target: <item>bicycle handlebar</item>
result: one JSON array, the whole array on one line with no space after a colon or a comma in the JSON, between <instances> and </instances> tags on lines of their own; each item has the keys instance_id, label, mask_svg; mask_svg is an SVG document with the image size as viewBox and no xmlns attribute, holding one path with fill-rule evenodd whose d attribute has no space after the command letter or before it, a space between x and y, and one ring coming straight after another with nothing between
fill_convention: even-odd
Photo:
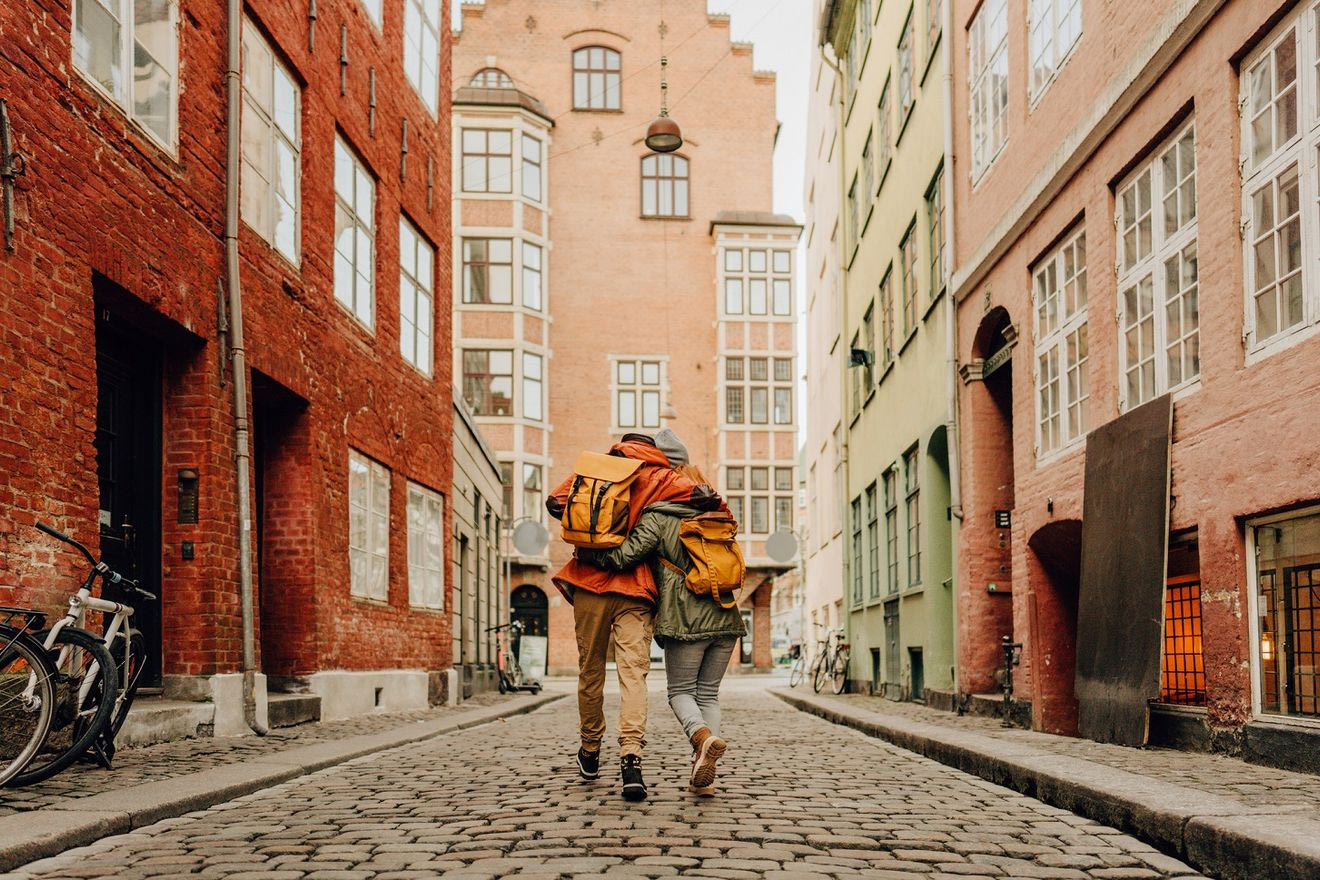
<instances>
[{"instance_id":1,"label":"bicycle handlebar","mask_svg":"<svg viewBox=\"0 0 1320 880\"><path fill-rule=\"evenodd\" d=\"M76 548L91 564L95 565L96 561L90 551L82 544L73 538L43 523L37 522L36 528L50 536L55 538Z\"/></svg>"},{"instance_id":2,"label":"bicycle handlebar","mask_svg":"<svg viewBox=\"0 0 1320 880\"><path fill-rule=\"evenodd\" d=\"M118 573L111 569L103 562L98 562L85 545L73 538L44 523L38 522L35 527L44 533L76 548L102 577L107 582L132 590L149 599L158 598L153 594L140 588L137 582Z\"/></svg>"}]
</instances>

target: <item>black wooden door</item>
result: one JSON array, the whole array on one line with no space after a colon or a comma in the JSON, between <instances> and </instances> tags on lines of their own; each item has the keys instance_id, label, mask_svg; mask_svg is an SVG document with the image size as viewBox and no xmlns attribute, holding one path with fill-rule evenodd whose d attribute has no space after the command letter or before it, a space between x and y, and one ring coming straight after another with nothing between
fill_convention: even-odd
<instances>
[{"instance_id":1,"label":"black wooden door","mask_svg":"<svg viewBox=\"0 0 1320 880\"><path fill-rule=\"evenodd\" d=\"M161 358L159 348L144 339L127 335L100 321L97 328L98 407L95 442L100 498L99 516L101 552L108 566L137 581L145 589L160 597ZM112 600L121 600L135 607L134 625L145 635L148 657L142 685L159 687L161 675L161 623L160 600L148 601L136 595L118 594L113 586L105 586L103 595Z\"/></svg>"}]
</instances>

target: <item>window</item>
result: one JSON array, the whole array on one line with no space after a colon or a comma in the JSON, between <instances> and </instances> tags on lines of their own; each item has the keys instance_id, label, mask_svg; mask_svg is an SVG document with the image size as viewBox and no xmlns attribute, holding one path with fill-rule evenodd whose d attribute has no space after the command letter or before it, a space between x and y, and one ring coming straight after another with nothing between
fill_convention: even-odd
<instances>
[{"instance_id":1,"label":"window","mask_svg":"<svg viewBox=\"0 0 1320 880\"><path fill-rule=\"evenodd\" d=\"M897 494L896 495L897 477L895 469L891 466L883 473L887 562L887 593L892 594L897 593L899 588L898 521Z\"/></svg>"},{"instance_id":2,"label":"window","mask_svg":"<svg viewBox=\"0 0 1320 880\"><path fill-rule=\"evenodd\" d=\"M867 526L867 538L869 598L874 599L880 597L879 540L877 504L877 485L873 482L865 491Z\"/></svg>"},{"instance_id":3,"label":"window","mask_svg":"<svg viewBox=\"0 0 1320 880\"><path fill-rule=\"evenodd\" d=\"M774 380L777 382L791 382L793 379L793 363L792 358L774 358Z\"/></svg>"},{"instance_id":4,"label":"window","mask_svg":"<svg viewBox=\"0 0 1320 880\"><path fill-rule=\"evenodd\" d=\"M1087 402L1089 394L1089 379L1087 374L1086 241L1084 229L1068 234L1062 243L1033 269L1036 340L1038 414L1037 455L1044 456L1060 449L1084 435L1087 429Z\"/></svg>"},{"instance_id":5,"label":"window","mask_svg":"<svg viewBox=\"0 0 1320 880\"><path fill-rule=\"evenodd\" d=\"M514 466L513 462L504 461L499 463L502 489L503 512L506 518L513 518Z\"/></svg>"},{"instance_id":6,"label":"window","mask_svg":"<svg viewBox=\"0 0 1320 880\"><path fill-rule=\"evenodd\" d=\"M1263 713L1320 718L1320 515L1312 514L1254 526L1251 530L1255 544L1257 593L1256 602L1255 655Z\"/></svg>"},{"instance_id":7,"label":"window","mask_svg":"<svg viewBox=\"0 0 1320 880\"><path fill-rule=\"evenodd\" d=\"M725 422L732 424L742 424L744 419L753 424L771 424L782 425L794 424L792 358L773 358L774 375L770 374L771 359L763 356L749 358L725 357Z\"/></svg>"},{"instance_id":8,"label":"window","mask_svg":"<svg viewBox=\"0 0 1320 880\"><path fill-rule=\"evenodd\" d=\"M381 27L382 21L382 0L361 0L361 1L371 20L377 28Z\"/></svg>"},{"instance_id":9,"label":"window","mask_svg":"<svg viewBox=\"0 0 1320 880\"><path fill-rule=\"evenodd\" d=\"M847 360L852 394L852 408L851 413L855 417L861 412L863 396L862 389L864 373ZM859 350L861 345L860 330L853 335L850 345L850 352ZM869 385L866 393L869 393Z\"/></svg>"},{"instance_id":10,"label":"window","mask_svg":"<svg viewBox=\"0 0 1320 880\"><path fill-rule=\"evenodd\" d=\"M986 0L971 23L968 47L972 161L971 177L974 183L982 176L1003 148L1007 140L1008 116L1007 0Z\"/></svg>"},{"instance_id":11,"label":"window","mask_svg":"<svg viewBox=\"0 0 1320 880\"><path fill-rule=\"evenodd\" d=\"M725 397L725 422L732 424L741 424L745 421L744 406L744 387L727 387Z\"/></svg>"},{"instance_id":12,"label":"window","mask_svg":"<svg viewBox=\"0 0 1320 880\"><path fill-rule=\"evenodd\" d=\"M542 142L538 139L523 133L521 140L521 157L522 165L521 188L522 196L538 203L543 200L542 177Z\"/></svg>"},{"instance_id":13,"label":"window","mask_svg":"<svg viewBox=\"0 0 1320 880\"><path fill-rule=\"evenodd\" d=\"M661 422L662 362L657 360L617 360L615 364L615 402L616 416L615 425L621 428L660 428Z\"/></svg>"},{"instance_id":14,"label":"window","mask_svg":"<svg viewBox=\"0 0 1320 880\"><path fill-rule=\"evenodd\" d=\"M891 80L886 78L878 104L878 126L876 130L877 141L876 160L878 167L878 178L882 185L892 160L893 146L893 125L892 121L893 113L891 93Z\"/></svg>"},{"instance_id":15,"label":"window","mask_svg":"<svg viewBox=\"0 0 1320 880\"><path fill-rule=\"evenodd\" d=\"M1194 381L1199 375L1199 320L1196 193L1195 131L1188 125L1157 150L1152 160L1141 166L1117 192L1119 322L1120 328L1120 408L1129 409L1167 391Z\"/></svg>"},{"instance_id":16,"label":"window","mask_svg":"<svg viewBox=\"0 0 1320 880\"><path fill-rule=\"evenodd\" d=\"M522 467L522 516L540 521L542 517L544 498L543 494L542 467L536 464L524 463Z\"/></svg>"},{"instance_id":17,"label":"window","mask_svg":"<svg viewBox=\"0 0 1320 880\"><path fill-rule=\"evenodd\" d=\"M363 165L342 140L337 137L335 143L335 186L336 202L334 286L336 300L370 329L374 324L374 180Z\"/></svg>"},{"instance_id":18,"label":"window","mask_svg":"<svg viewBox=\"0 0 1320 880\"><path fill-rule=\"evenodd\" d=\"M484 68L472 76L468 85L473 87L510 89L514 88L514 84L510 76L500 68Z\"/></svg>"},{"instance_id":19,"label":"window","mask_svg":"<svg viewBox=\"0 0 1320 880\"><path fill-rule=\"evenodd\" d=\"M777 492L791 492L793 488L792 477L793 471L791 467L776 467L774 470L774 487Z\"/></svg>"},{"instance_id":20,"label":"window","mask_svg":"<svg viewBox=\"0 0 1320 880\"><path fill-rule=\"evenodd\" d=\"M862 397L869 399L875 384L874 363L876 349L875 328L875 305L873 301L866 309L863 318L864 350L872 355L871 362L865 364L861 367L862 377Z\"/></svg>"},{"instance_id":21,"label":"window","mask_svg":"<svg viewBox=\"0 0 1320 880\"><path fill-rule=\"evenodd\" d=\"M846 250L845 262L850 261L852 253L857 244L860 228L858 178L855 173L847 193L847 219L845 244Z\"/></svg>"},{"instance_id":22,"label":"window","mask_svg":"<svg viewBox=\"0 0 1320 880\"><path fill-rule=\"evenodd\" d=\"M1274 35L1244 63L1241 81L1243 205L1247 278L1245 333L1250 355L1279 347L1299 332L1320 323L1320 295L1317 291L1313 266L1319 255L1316 245L1317 156L1320 152L1320 109L1316 105L1320 78L1320 46L1313 35L1314 23L1295 14L1284 21ZM1306 4L1308 16L1315 14L1313 4Z\"/></svg>"},{"instance_id":23,"label":"window","mask_svg":"<svg viewBox=\"0 0 1320 880\"><path fill-rule=\"evenodd\" d=\"M468 129L464 128L461 137L462 148L461 163L462 186L463 192L486 193L512 193L512 132L505 129Z\"/></svg>"},{"instance_id":24,"label":"window","mask_svg":"<svg viewBox=\"0 0 1320 880\"><path fill-rule=\"evenodd\" d=\"M241 183L243 220L282 255L296 264L299 259L300 117L300 89L250 21L244 19L242 40L243 62L242 158Z\"/></svg>"},{"instance_id":25,"label":"window","mask_svg":"<svg viewBox=\"0 0 1320 880\"><path fill-rule=\"evenodd\" d=\"M409 594L409 603L415 608L444 609L444 551L445 541L444 518L444 500L441 495L409 481L407 499Z\"/></svg>"},{"instance_id":26,"label":"window","mask_svg":"<svg viewBox=\"0 0 1320 880\"><path fill-rule=\"evenodd\" d=\"M851 501L852 528L853 605L858 606L862 603L864 578L862 548L862 501L859 496Z\"/></svg>"},{"instance_id":27,"label":"window","mask_svg":"<svg viewBox=\"0 0 1320 880\"><path fill-rule=\"evenodd\" d=\"M764 496L754 496L750 499L751 515L750 532L756 534L769 534L769 499Z\"/></svg>"},{"instance_id":28,"label":"window","mask_svg":"<svg viewBox=\"0 0 1320 880\"><path fill-rule=\"evenodd\" d=\"M1031 65L1030 94L1033 100L1039 96L1050 82L1080 36L1082 29L1082 0L1030 0L1029 9L1030 61Z\"/></svg>"},{"instance_id":29,"label":"window","mask_svg":"<svg viewBox=\"0 0 1320 880\"><path fill-rule=\"evenodd\" d=\"M868 133L861 155L860 170L862 175L861 188L859 195L861 202L859 209L860 217L860 222L864 228L868 222L874 205L874 197L876 192L875 179L875 166L873 148L874 133Z\"/></svg>"},{"instance_id":30,"label":"window","mask_svg":"<svg viewBox=\"0 0 1320 880\"><path fill-rule=\"evenodd\" d=\"M527 308L539 311L542 307L542 249L538 246L524 241L522 245L522 305Z\"/></svg>"},{"instance_id":31,"label":"window","mask_svg":"<svg viewBox=\"0 0 1320 880\"><path fill-rule=\"evenodd\" d=\"M352 596L385 601L388 597L389 491L390 475L389 469L353 450L349 450L349 483L348 487L350 590Z\"/></svg>"},{"instance_id":32,"label":"window","mask_svg":"<svg viewBox=\"0 0 1320 880\"><path fill-rule=\"evenodd\" d=\"M404 7L404 31L403 62L406 75L426 106L434 116L438 110L438 90L439 36L441 13L441 0L406 0Z\"/></svg>"},{"instance_id":33,"label":"window","mask_svg":"<svg viewBox=\"0 0 1320 880\"><path fill-rule=\"evenodd\" d=\"M620 110L621 59L618 52L604 47L594 46L575 50L573 54L573 108L580 110Z\"/></svg>"},{"instance_id":34,"label":"window","mask_svg":"<svg viewBox=\"0 0 1320 880\"><path fill-rule=\"evenodd\" d=\"M909 226L900 244L900 260L902 291L902 310L904 339L916 330L918 319L918 295L917 240L915 219Z\"/></svg>"},{"instance_id":35,"label":"window","mask_svg":"<svg viewBox=\"0 0 1320 880\"><path fill-rule=\"evenodd\" d=\"M1165 597L1163 658L1160 703L1204 706L1206 701L1206 686L1202 634L1201 590L1198 543L1194 537L1169 542Z\"/></svg>"},{"instance_id":36,"label":"window","mask_svg":"<svg viewBox=\"0 0 1320 880\"><path fill-rule=\"evenodd\" d=\"M726 475L726 485L729 490L741 491L746 488L746 469L740 465L736 467L726 467L725 471Z\"/></svg>"},{"instance_id":37,"label":"window","mask_svg":"<svg viewBox=\"0 0 1320 880\"><path fill-rule=\"evenodd\" d=\"M942 167L928 189L925 197L928 232L931 291L932 302L943 291L946 282L945 275L944 256L945 246L943 170Z\"/></svg>"},{"instance_id":38,"label":"window","mask_svg":"<svg viewBox=\"0 0 1320 880\"><path fill-rule=\"evenodd\" d=\"M940 39L942 27L943 0L926 0L927 37L926 44L927 53L926 57L928 65L933 59L935 49Z\"/></svg>"},{"instance_id":39,"label":"window","mask_svg":"<svg viewBox=\"0 0 1320 880\"><path fill-rule=\"evenodd\" d=\"M907 531L908 585L913 586L921 583L921 520L919 482L919 462L918 451L915 447L904 455L905 501L905 510Z\"/></svg>"},{"instance_id":40,"label":"window","mask_svg":"<svg viewBox=\"0 0 1320 880\"><path fill-rule=\"evenodd\" d=\"M650 154L641 159L642 217L687 217L689 213L689 164L686 158L671 154Z\"/></svg>"},{"instance_id":41,"label":"window","mask_svg":"<svg viewBox=\"0 0 1320 880\"><path fill-rule=\"evenodd\" d=\"M753 387L749 389L750 413L750 423L755 424L768 424L769 420L768 410L769 404L769 390L764 387Z\"/></svg>"},{"instance_id":42,"label":"window","mask_svg":"<svg viewBox=\"0 0 1320 880\"><path fill-rule=\"evenodd\" d=\"M914 31L914 9L909 9L898 46L899 79L898 90L899 105L903 120L907 119L915 100L914 91L914 64L913 53Z\"/></svg>"},{"instance_id":43,"label":"window","mask_svg":"<svg viewBox=\"0 0 1320 880\"><path fill-rule=\"evenodd\" d=\"M763 249L746 250L734 247L725 247L723 254L724 314L729 315L748 314L756 316L792 316L792 252L784 249L767 250Z\"/></svg>"},{"instance_id":44,"label":"window","mask_svg":"<svg viewBox=\"0 0 1320 880\"><path fill-rule=\"evenodd\" d=\"M433 273L434 253L432 247L408 221L401 217L400 222L400 351L405 360L427 375L432 371L433 304Z\"/></svg>"},{"instance_id":45,"label":"window","mask_svg":"<svg viewBox=\"0 0 1320 880\"><path fill-rule=\"evenodd\" d=\"M512 239L463 238L463 303L468 304L513 304L513 292Z\"/></svg>"},{"instance_id":46,"label":"window","mask_svg":"<svg viewBox=\"0 0 1320 880\"><path fill-rule=\"evenodd\" d=\"M776 387L774 391L774 424L779 425L788 425L793 424L792 389L787 387Z\"/></svg>"},{"instance_id":47,"label":"window","mask_svg":"<svg viewBox=\"0 0 1320 880\"><path fill-rule=\"evenodd\" d=\"M854 93L867 55L871 39L873 16L871 0L859 0L855 8L852 33L845 58L847 73L847 87L850 93Z\"/></svg>"},{"instance_id":48,"label":"window","mask_svg":"<svg viewBox=\"0 0 1320 880\"><path fill-rule=\"evenodd\" d=\"M173 0L75 0L73 15L73 62L80 72L100 88L131 117L167 146L174 147L178 91L177 76L177 3Z\"/></svg>"},{"instance_id":49,"label":"window","mask_svg":"<svg viewBox=\"0 0 1320 880\"><path fill-rule=\"evenodd\" d=\"M540 355L529 353L522 353L522 410L523 418L540 422L543 418L543 361Z\"/></svg>"},{"instance_id":50,"label":"window","mask_svg":"<svg viewBox=\"0 0 1320 880\"><path fill-rule=\"evenodd\" d=\"M511 416L513 391L513 352L509 350L465 350L463 354L463 366L464 398L474 414L482 416Z\"/></svg>"},{"instance_id":51,"label":"window","mask_svg":"<svg viewBox=\"0 0 1320 880\"><path fill-rule=\"evenodd\" d=\"M887 267L880 283L878 303L880 328L880 335L876 356L882 368L890 363L894 357L893 297L892 287L893 269L892 264Z\"/></svg>"},{"instance_id":52,"label":"window","mask_svg":"<svg viewBox=\"0 0 1320 880\"><path fill-rule=\"evenodd\" d=\"M752 490L761 492L768 491L769 487L769 468L762 466L750 467L751 477L750 486Z\"/></svg>"}]
</instances>

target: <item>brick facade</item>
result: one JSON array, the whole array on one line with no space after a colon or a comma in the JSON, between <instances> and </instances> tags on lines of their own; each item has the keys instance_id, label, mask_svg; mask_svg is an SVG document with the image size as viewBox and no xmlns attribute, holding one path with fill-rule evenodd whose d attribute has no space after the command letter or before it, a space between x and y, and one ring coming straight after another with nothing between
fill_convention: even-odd
<instances>
[{"instance_id":1,"label":"brick facade","mask_svg":"<svg viewBox=\"0 0 1320 880\"><path fill-rule=\"evenodd\" d=\"M97 468L98 364L114 339L125 358L157 357L156 379L142 384L144 414L159 410L160 428L144 430L131 452L160 493L144 502L148 521L134 523L141 564L135 573L161 593L161 670L165 678L234 673L240 661L231 379L218 331L217 287L223 276L225 129L225 5L219 0L186 4L177 16L177 143L155 140L71 63L72 4L6 4L0 11L0 94L9 100L15 147L27 157L27 173L16 186L16 249L0 257L7 306L0 363L0 468L0 569L20 589L9 601L52 608L69 592L78 563L30 527L39 519L65 529L96 548L100 487L117 477ZM245 13L301 89L298 255L295 266L245 223L239 233L256 458L254 519L262 670L272 676L304 678L324 670L444 669L453 661L448 617L409 608L407 481L447 494L451 477L451 378L449 309L433 312L434 370L426 376L399 357L399 217L406 216L434 248L434 288L442 297L450 282L448 68L440 64L439 111L433 119L400 67L404 1L384 0L382 28L372 23L359 0L322 0L311 51L305 6L265 5ZM338 134L375 177L374 328L367 328L336 303L334 293L334 143ZM387 602L350 597L347 479L350 447L390 469ZM179 474L184 468L197 472L197 523L179 523ZM437 2L441 58L448 57L448 3ZM340 96L340 25L346 35L345 95ZM402 170L401 138L407 118L407 171ZM374 127L368 106L374 69ZM106 526L122 532L116 511Z\"/></svg>"}]
</instances>

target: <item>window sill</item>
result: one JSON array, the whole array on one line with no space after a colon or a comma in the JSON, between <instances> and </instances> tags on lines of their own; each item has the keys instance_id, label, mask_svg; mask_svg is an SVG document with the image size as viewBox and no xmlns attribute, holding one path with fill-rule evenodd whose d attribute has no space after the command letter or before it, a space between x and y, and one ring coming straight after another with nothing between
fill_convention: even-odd
<instances>
[{"instance_id":1,"label":"window sill","mask_svg":"<svg viewBox=\"0 0 1320 880\"><path fill-rule=\"evenodd\" d=\"M1252 346L1247 349L1244 361L1244 367L1250 367L1274 355L1290 348L1316 335L1320 328L1320 323L1301 324L1300 326L1278 334L1261 343Z\"/></svg>"},{"instance_id":2,"label":"window sill","mask_svg":"<svg viewBox=\"0 0 1320 880\"><path fill-rule=\"evenodd\" d=\"M477 198L483 200L513 201L518 198L512 190L504 191L475 190L471 191L463 189L458 192L457 197L461 199Z\"/></svg>"},{"instance_id":3,"label":"window sill","mask_svg":"<svg viewBox=\"0 0 1320 880\"><path fill-rule=\"evenodd\" d=\"M379 599L355 594L351 594L351 598L354 602L371 607L380 608L386 608L390 607L388 600Z\"/></svg>"},{"instance_id":4,"label":"window sill","mask_svg":"<svg viewBox=\"0 0 1320 880\"><path fill-rule=\"evenodd\" d=\"M690 221L694 218L690 215L661 215L657 214L653 215L639 214L638 218L645 221Z\"/></svg>"},{"instance_id":5,"label":"window sill","mask_svg":"<svg viewBox=\"0 0 1320 880\"><path fill-rule=\"evenodd\" d=\"M91 89L93 95L103 101L109 103L115 112L129 123L129 127L165 154L177 165L179 161L178 144L168 144L156 133L142 123L115 97L94 80L88 76L74 63L73 68L77 73L80 80ZM175 117L173 126L178 129L177 112L177 93L172 111Z\"/></svg>"},{"instance_id":6,"label":"window sill","mask_svg":"<svg viewBox=\"0 0 1320 880\"><path fill-rule=\"evenodd\" d=\"M900 109L903 115L894 144L894 148L898 149L913 117L917 102L914 95L913 101L904 109Z\"/></svg>"},{"instance_id":7,"label":"window sill","mask_svg":"<svg viewBox=\"0 0 1320 880\"><path fill-rule=\"evenodd\" d=\"M918 583L908 587L899 594L899 598L903 599L923 594L925 590L924 584Z\"/></svg>"},{"instance_id":8,"label":"window sill","mask_svg":"<svg viewBox=\"0 0 1320 880\"><path fill-rule=\"evenodd\" d=\"M973 171L969 178L973 193L994 169L998 163L1001 156L1005 153L1009 138L1005 138L1004 143L999 148L979 174Z\"/></svg>"},{"instance_id":9,"label":"window sill","mask_svg":"<svg viewBox=\"0 0 1320 880\"><path fill-rule=\"evenodd\" d=\"M862 410L864 411L871 403L876 396L877 385L872 383L868 391L862 404Z\"/></svg>"},{"instance_id":10,"label":"window sill","mask_svg":"<svg viewBox=\"0 0 1320 880\"><path fill-rule=\"evenodd\" d=\"M935 310L947 289L947 285L942 285L932 298L923 313L922 319L923 323L929 320L932 314Z\"/></svg>"},{"instance_id":11,"label":"window sill","mask_svg":"<svg viewBox=\"0 0 1320 880\"><path fill-rule=\"evenodd\" d=\"M943 35L942 29L937 35L935 41L928 48L928 54L923 72L919 81L919 87L924 88L931 70L933 69L935 60L938 56L938 51L942 45Z\"/></svg>"},{"instance_id":12,"label":"window sill","mask_svg":"<svg viewBox=\"0 0 1320 880\"><path fill-rule=\"evenodd\" d=\"M872 217L875 211L875 205L873 200L869 206L868 206L865 217L862 222L860 227L858 236L859 242L865 235Z\"/></svg>"},{"instance_id":13,"label":"window sill","mask_svg":"<svg viewBox=\"0 0 1320 880\"><path fill-rule=\"evenodd\" d=\"M336 298L334 302L343 316L348 318L356 329L366 334L367 340L373 344L376 338L374 326L362 321L360 317L340 300Z\"/></svg>"},{"instance_id":14,"label":"window sill","mask_svg":"<svg viewBox=\"0 0 1320 880\"><path fill-rule=\"evenodd\" d=\"M920 325L916 325L908 333L906 337L900 345L897 354L898 358L902 356L917 334Z\"/></svg>"},{"instance_id":15,"label":"window sill","mask_svg":"<svg viewBox=\"0 0 1320 880\"><path fill-rule=\"evenodd\" d=\"M894 371L896 359L892 357L882 365L877 382L877 387L881 386L892 372Z\"/></svg>"},{"instance_id":16,"label":"window sill","mask_svg":"<svg viewBox=\"0 0 1320 880\"><path fill-rule=\"evenodd\" d=\"M878 172L878 181L875 193L878 196L882 189L890 171L893 163L892 156L885 160L884 165Z\"/></svg>"},{"instance_id":17,"label":"window sill","mask_svg":"<svg viewBox=\"0 0 1320 880\"><path fill-rule=\"evenodd\" d=\"M620 108L598 108L580 107L574 106L571 112L583 113L622 115L625 111Z\"/></svg>"},{"instance_id":18,"label":"window sill","mask_svg":"<svg viewBox=\"0 0 1320 880\"><path fill-rule=\"evenodd\" d=\"M1038 454L1036 464L1037 470L1042 469L1074 454L1082 451L1085 447L1086 433L1069 441L1058 449L1043 455Z\"/></svg>"}]
</instances>

